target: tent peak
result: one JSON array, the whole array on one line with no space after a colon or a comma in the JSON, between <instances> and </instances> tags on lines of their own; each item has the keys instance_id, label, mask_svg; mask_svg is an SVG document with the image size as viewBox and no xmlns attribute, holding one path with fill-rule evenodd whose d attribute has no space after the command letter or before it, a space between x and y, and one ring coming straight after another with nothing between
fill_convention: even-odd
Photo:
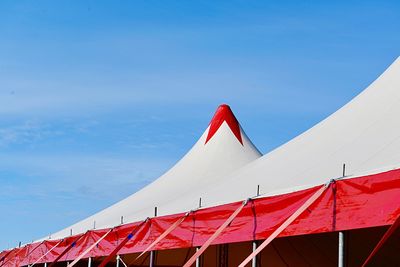
<instances>
[{"instance_id":1,"label":"tent peak","mask_svg":"<svg viewBox=\"0 0 400 267\"><path fill-rule=\"evenodd\" d=\"M208 134L206 139L205 144L211 139L218 130L224 121L225 121L239 142L243 145L242 137L239 123L228 104L221 104L217 109L212 119L211 118Z\"/></svg>"}]
</instances>

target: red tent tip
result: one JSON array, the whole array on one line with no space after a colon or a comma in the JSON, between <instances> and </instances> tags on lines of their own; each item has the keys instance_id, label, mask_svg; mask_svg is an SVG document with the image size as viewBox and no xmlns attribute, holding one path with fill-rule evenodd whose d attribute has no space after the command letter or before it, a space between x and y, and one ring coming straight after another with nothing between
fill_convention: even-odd
<instances>
[{"instance_id":1,"label":"red tent tip","mask_svg":"<svg viewBox=\"0 0 400 267\"><path fill-rule=\"evenodd\" d=\"M239 122L238 122L229 105L225 104L221 104L217 109L210 123L209 131L206 139L205 144L211 139L218 130L224 121L227 123L232 132L236 137L241 144L243 145L242 139Z\"/></svg>"}]
</instances>

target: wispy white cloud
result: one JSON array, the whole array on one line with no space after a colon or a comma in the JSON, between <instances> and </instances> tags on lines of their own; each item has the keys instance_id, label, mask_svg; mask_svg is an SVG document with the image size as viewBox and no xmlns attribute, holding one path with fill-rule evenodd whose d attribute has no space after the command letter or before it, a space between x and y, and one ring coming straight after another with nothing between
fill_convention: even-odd
<instances>
[{"instance_id":1,"label":"wispy white cloud","mask_svg":"<svg viewBox=\"0 0 400 267\"><path fill-rule=\"evenodd\" d=\"M49 123L38 122L40 121L32 119L28 119L21 122L15 122L11 125L0 127L0 147L5 147L13 145L30 145L41 140L45 139L50 136L58 136L64 134L61 130L54 128L50 127Z\"/></svg>"},{"instance_id":2,"label":"wispy white cloud","mask_svg":"<svg viewBox=\"0 0 400 267\"><path fill-rule=\"evenodd\" d=\"M4 248L8 242L20 240L26 242L36 239L63 228L84 218L128 196L149 183L160 175L172 164L171 159L156 158L146 159L135 157L114 157L110 156L73 154L68 155L50 154L8 154L0 153L0 182L2 186L0 193L0 208L7 218L2 218L1 227L6 227L12 223L17 230L0 242Z\"/></svg>"},{"instance_id":3,"label":"wispy white cloud","mask_svg":"<svg viewBox=\"0 0 400 267\"><path fill-rule=\"evenodd\" d=\"M94 155L34 155L12 154L0 154L0 171L4 172L11 171L18 174L11 182L5 175L0 175L0 179L9 189L0 193L0 196L29 197L41 198L53 196L58 197L78 197L84 199L93 199L104 198L117 199L121 196L121 192L125 194L134 192L159 176L172 163L171 159L160 159L121 158L108 156ZM25 189L30 186L30 190Z\"/></svg>"}]
</instances>

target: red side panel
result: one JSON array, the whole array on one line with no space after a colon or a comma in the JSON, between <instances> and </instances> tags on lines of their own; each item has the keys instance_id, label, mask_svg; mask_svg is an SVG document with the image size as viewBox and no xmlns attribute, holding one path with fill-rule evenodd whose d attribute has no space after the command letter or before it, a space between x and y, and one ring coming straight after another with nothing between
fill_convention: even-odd
<instances>
[{"instance_id":1,"label":"red side panel","mask_svg":"<svg viewBox=\"0 0 400 267\"><path fill-rule=\"evenodd\" d=\"M1 252L0 253L0 265L1 265L4 259L7 254L8 252L9 254L9 250L5 250Z\"/></svg>"},{"instance_id":2,"label":"red side panel","mask_svg":"<svg viewBox=\"0 0 400 267\"><path fill-rule=\"evenodd\" d=\"M2 266L7 260L8 256L12 253L13 253L13 250L9 249L11 250L5 250L0 253L0 266Z\"/></svg>"},{"instance_id":3,"label":"red side panel","mask_svg":"<svg viewBox=\"0 0 400 267\"><path fill-rule=\"evenodd\" d=\"M1 267L12 266L14 262L18 256L19 251L20 253L20 248L14 248L5 256L3 261L0 264Z\"/></svg>"},{"instance_id":4,"label":"red side panel","mask_svg":"<svg viewBox=\"0 0 400 267\"><path fill-rule=\"evenodd\" d=\"M380 226L392 224L400 213L400 202L398 201L400 196L400 170L394 170L378 174L338 181L327 192L324 197L313 206L310 213L305 213L294 223L286 230L285 235L294 235L344 230Z\"/></svg>"},{"instance_id":5,"label":"red side panel","mask_svg":"<svg viewBox=\"0 0 400 267\"><path fill-rule=\"evenodd\" d=\"M28 257L29 250L31 249L32 245L27 245L25 246L20 248L18 254L13 260L12 266L21 266L20 264L27 255ZM10 261L9 263L11 263Z\"/></svg>"},{"instance_id":6,"label":"red side panel","mask_svg":"<svg viewBox=\"0 0 400 267\"><path fill-rule=\"evenodd\" d=\"M392 224L400 214L400 170L393 170L384 173L337 181L329 186L326 192L279 236L288 236L372 227ZM264 239L305 202L320 186L283 195L256 199L248 203L235 219L213 243L215 244L245 241L256 239ZM200 210L191 214L175 229L155 246L156 250L199 246L204 243L237 208L242 203L238 202ZM123 254L143 251L150 244L183 214L172 215L154 218L148 223L121 249L120 253ZM106 256L140 223L132 223L115 228L112 232L93 249L86 257ZM107 229L91 231L74 246L61 260L71 260L75 258L105 233ZM75 237L68 238L46 257L44 261L50 262L60 255ZM29 258L29 263L33 262L54 245L58 241L49 241L43 243ZM10 257L16 258L14 253L10 253Z\"/></svg>"}]
</instances>

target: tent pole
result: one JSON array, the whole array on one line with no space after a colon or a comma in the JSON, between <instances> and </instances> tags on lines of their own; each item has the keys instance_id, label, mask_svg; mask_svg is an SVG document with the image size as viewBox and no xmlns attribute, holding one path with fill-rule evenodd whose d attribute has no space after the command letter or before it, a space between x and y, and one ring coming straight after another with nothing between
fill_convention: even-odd
<instances>
[{"instance_id":1,"label":"tent pole","mask_svg":"<svg viewBox=\"0 0 400 267\"><path fill-rule=\"evenodd\" d=\"M149 267L154 267L154 251L150 251L150 258Z\"/></svg>"},{"instance_id":2,"label":"tent pole","mask_svg":"<svg viewBox=\"0 0 400 267\"><path fill-rule=\"evenodd\" d=\"M195 265L196 267L200 267L200 258L199 256L196 260ZM199 249L199 247L196 247L196 253Z\"/></svg>"},{"instance_id":3,"label":"tent pole","mask_svg":"<svg viewBox=\"0 0 400 267\"><path fill-rule=\"evenodd\" d=\"M340 231L339 234L339 240L338 249L339 247L338 256L338 267L345 267L345 239L344 232Z\"/></svg>"},{"instance_id":4,"label":"tent pole","mask_svg":"<svg viewBox=\"0 0 400 267\"><path fill-rule=\"evenodd\" d=\"M117 255L116 258L116 267L119 267L120 265L120 255Z\"/></svg>"},{"instance_id":5,"label":"tent pole","mask_svg":"<svg viewBox=\"0 0 400 267\"><path fill-rule=\"evenodd\" d=\"M47 267L47 262L45 262L44 265L44 267Z\"/></svg>"},{"instance_id":6,"label":"tent pole","mask_svg":"<svg viewBox=\"0 0 400 267\"><path fill-rule=\"evenodd\" d=\"M150 256L149 267L154 267L155 253L156 252L152 250L151 252L150 250ZM157 217L157 212L158 210L156 206L154 209L154 217Z\"/></svg>"},{"instance_id":7,"label":"tent pole","mask_svg":"<svg viewBox=\"0 0 400 267\"><path fill-rule=\"evenodd\" d=\"M253 256L252 263L252 267L257 267L257 256L255 256L254 258ZM253 253L257 248L257 243L258 242L254 241L252 243Z\"/></svg>"},{"instance_id":8,"label":"tent pole","mask_svg":"<svg viewBox=\"0 0 400 267\"><path fill-rule=\"evenodd\" d=\"M92 259L90 256L88 259L88 267L91 267L92 263Z\"/></svg>"}]
</instances>

